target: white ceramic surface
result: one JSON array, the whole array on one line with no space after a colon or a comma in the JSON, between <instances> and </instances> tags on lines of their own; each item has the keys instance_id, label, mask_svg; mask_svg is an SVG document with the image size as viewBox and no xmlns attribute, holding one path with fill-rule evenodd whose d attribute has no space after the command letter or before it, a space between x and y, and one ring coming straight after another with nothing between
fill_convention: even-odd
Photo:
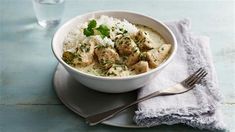
<instances>
[{"instance_id":1,"label":"white ceramic surface","mask_svg":"<svg viewBox=\"0 0 235 132\"><path fill-rule=\"evenodd\" d=\"M124 93L117 94L103 93L92 90L86 87L74 79L65 69L61 64L59 64L55 72L53 81L55 90L57 95L62 102L66 106L71 110L80 116L84 118L90 115L92 115L98 113L126 104L135 100L136 100L137 96L137 91L135 91ZM101 123L103 124L120 127L136 128L140 128L144 126L137 126L133 121L134 113L136 109L136 107L131 107L112 118Z\"/></svg>"},{"instance_id":2,"label":"white ceramic surface","mask_svg":"<svg viewBox=\"0 0 235 132\"><path fill-rule=\"evenodd\" d=\"M175 38L173 34L167 26L161 22L157 20L147 16L136 13L125 11L96 11L98 12L93 12L78 16L70 20L64 24L58 29L53 38L52 43L52 49L54 54L57 59L68 72L77 80L86 86L95 90L103 92L112 93L119 93L131 91L139 88L147 84L151 79L157 75L157 73L171 61L176 52L177 47L177 43ZM63 46L63 42L68 32L75 28L78 23L82 23L89 20L91 18L96 17L102 16L100 15L105 15L114 17L120 19L125 19L132 23L144 25L150 27L154 30L158 32L166 41L168 43L172 44L173 46L170 57L163 63L158 67L148 72L141 74L132 76L124 77L101 77L85 73L78 70L72 67L67 64L61 59Z\"/></svg>"}]
</instances>

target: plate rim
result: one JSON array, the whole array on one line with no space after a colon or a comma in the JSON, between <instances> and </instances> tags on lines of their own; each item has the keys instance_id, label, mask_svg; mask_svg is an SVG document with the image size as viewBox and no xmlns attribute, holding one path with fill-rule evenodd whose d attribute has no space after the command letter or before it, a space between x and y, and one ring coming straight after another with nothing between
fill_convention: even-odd
<instances>
[{"instance_id":1,"label":"plate rim","mask_svg":"<svg viewBox=\"0 0 235 132\"><path fill-rule=\"evenodd\" d=\"M82 113L77 110L67 102L66 103L65 99L62 99L64 98L60 96L56 88L55 79L56 73L58 72L58 68L61 66L63 68L67 71L59 62L56 66L55 71L54 69L54 74L52 79L53 83L53 88L56 94L56 95L62 103L63 104L70 110L84 119L85 119L85 117ZM124 125L112 123L105 121L104 121L100 123L106 125L111 126L123 128L149 128L145 126L131 125Z\"/></svg>"}]
</instances>

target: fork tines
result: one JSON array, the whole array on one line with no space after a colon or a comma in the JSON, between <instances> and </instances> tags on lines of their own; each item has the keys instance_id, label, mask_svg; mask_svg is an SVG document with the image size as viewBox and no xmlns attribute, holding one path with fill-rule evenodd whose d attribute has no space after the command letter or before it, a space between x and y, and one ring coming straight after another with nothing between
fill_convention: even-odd
<instances>
[{"instance_id":1,"label":"fork tines","mask_svg":"<svg viewBox=\"0 0 235 132\"><path fill-rule=\"evenodd\" d=\"M201 68L198 70L187 78L187 79L184 80L184 84L188 87L192 87L197 83L208 74L207 73L205 70L206 69Z\"/></svg>"}]
</instances>

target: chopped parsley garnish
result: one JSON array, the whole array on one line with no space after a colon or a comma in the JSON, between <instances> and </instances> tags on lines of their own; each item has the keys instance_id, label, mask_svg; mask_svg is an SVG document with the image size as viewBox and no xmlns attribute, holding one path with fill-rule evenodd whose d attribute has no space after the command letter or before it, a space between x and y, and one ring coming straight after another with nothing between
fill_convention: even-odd
<instances>
[{"instance_id":1,"label":"chopped parsley garnish","mask_svg":"<svg viewBox=\"0 0 235 132\"><path fill-rule=\"evenodd\" d=\"M89 45L85 43L84 43L80 45L80 50L83 52L89 52L90 50L90 45Z\"/></svg>"},{"instance_id":2,"label":"chopped parsley garnish","mask_svg":"<svg viewBox=\"0 0 235 132\"><path fill-rule=\"evenodd\" d=\"M93 35L94 35L94 33L93 29L89 30L90 29L86 28L84 30L84 35L88 36L86 37Z\"/></svg>"},{"instance_id":3,"label":"chopped parsley garnish","mask_svg":"<svg viewBox=\"0 0 235 132\"><path fill-rule=\"evenodd\" d=\"M78 53L76 53L75 56L76 59L77 57L78 61L82 61L82 58L80 54Z\"/></svg>"},{"instance_id":4,"label":"chopped parsley garnish","mask_svg":"<svg viewBox=\"0 0 235 132\"><path fill-rule=\"evenodd\" d=\"M123 33L124 34L128 33L128 31L126 30L124 30Z\"/></svg>"},{"instance_id":5,"label":"chopped parsley garnish","mask_svg":"<svg viewBox=\"0 0 235 132\"><path fill-rule=\"evenodd\" d=\"M102 38L107 37L109 37L110 33L110 30L106 25L102 24L97 28L96 29L97 23L94 19L90 21L89 20L88 27L83 30L84 35L88 37L92 35L94 35L94 30L95 30L99 31L100 35Z\"/></svg>"},{"instance_id":6,"label":"chopped parsley garnish","mask_svg":"<svg viewBox=\"0 0 235 132\"><path fill-rule=\"evenodd\" d=\"M106 44L102 45L97 45L96 48L98 49L107 48L111 46L107 44Z\"/></svg>"},{"instance_id":7,"label":"chopped parsley garnish","mask_svg":"<svg viewBox=\"0 0 235 132\"><path fill-rule=\"evenodd\" d=\"M94 19L90 21L89 22L88 27L83 30L84 31L84 35L88 36L86 37L93 35L94 35L94 31L93 28L95 28L97 24L95 20Z\"/></svg>"},{"instance_id":8,"label":"chopped parsley garnish","mask_svg":"<svg viewBox=\"0 0 235 132\"><path fill-rule=\"evenodd\" d=\"M90 30L96 27L97 23L94 19L90 21L88 25L88 29L90 29Z\"/></svg>"},{"instance_id":9,"label":"chopped parsley garnish","mask_svg":"<svg viewBox=\"0 0 235 132\"><path fill-rule=\"evenodd\" d=\"M95 29L97 30L101 33L101 37L103 37L107 36L108 37L110 33L110 30L106 25L102 24L97 28Z\"/></svg>"},{"instance_id":10,"label":"chopped parsley garnish","mask_svg":"<svg viewBox=\"0 0 235 132\"><path fill-rule=\"evenodd\" d=\"M145 61L147 60L147 53L146 52L142 52L139 56L139 59Z\"/></svg>"},{"instance_id":11,"label":"chopped parsley garnish","mask_svg":"<svg viewBox=\"0 0 235 132\"><path fill-rule=\"evenodd\" d=\"M136 46L131 49L135 52L139 51L138 50L138 47Z\"/></svg>"}]
</instances>

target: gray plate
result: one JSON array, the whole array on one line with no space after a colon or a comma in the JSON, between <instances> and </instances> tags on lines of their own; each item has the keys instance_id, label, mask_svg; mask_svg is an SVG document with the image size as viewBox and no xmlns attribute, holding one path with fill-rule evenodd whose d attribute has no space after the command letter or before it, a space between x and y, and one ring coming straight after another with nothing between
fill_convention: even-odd
<instances>
[{"instance_id":1,"label":"gray plate","mask_svg":"<svg viewBox=\"0 0 235 132\"><path fill-rule=\"evenodd\" d=\"M130 102L136 99L136 91L132 92L125 93L119 94L110 94L98 92L90 89L78 82L70 76L66 70L59 64L55 72L54 77L54 87L57 94L61 101L71 110L79 115L84 118L90 115L102 112ZM133 108L125 111L117 115L111 119L104 121L103 124L120 127L139 128L142 126L137 126L133 121L133 119L135 108Z\"/></svg>"}]
</instances>

